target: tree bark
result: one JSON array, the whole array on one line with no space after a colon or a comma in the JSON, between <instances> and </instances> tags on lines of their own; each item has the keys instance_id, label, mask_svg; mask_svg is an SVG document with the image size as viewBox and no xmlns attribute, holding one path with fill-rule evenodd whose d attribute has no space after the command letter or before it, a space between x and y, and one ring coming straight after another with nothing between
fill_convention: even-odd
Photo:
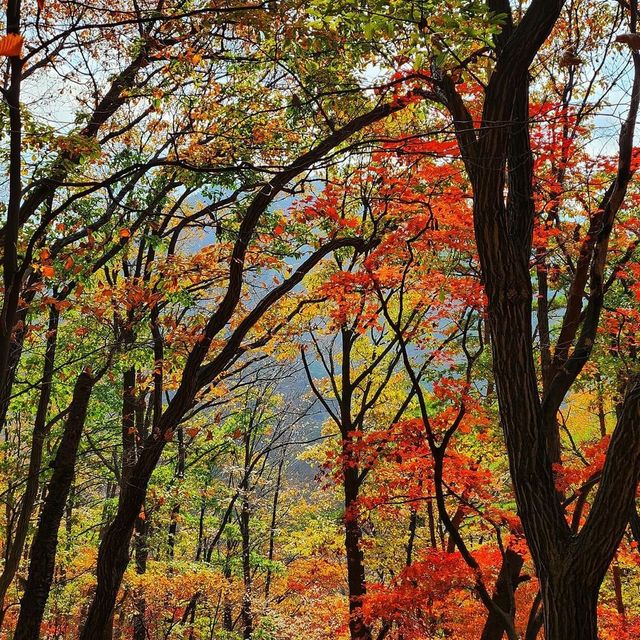
<instances>
[{"instance_id":1,"label":"tree bark","mask_svg":"<svg viewBox=\"0 0 640 640\"><path fill-rule=\"evenodd\" d=\"M600 582L588 584L574 576L569 575L549 581L542 588L544 627L546 640L598 640L597 623L597 602Z\"/></svg>"},{"instance_id":2,"label":"tree bark","mask_svg":"<svg viewBox=\"0 0 640 640\"><path fill-rule=\"evenodd\" d=\"M135 552L135 566L137 575L143 575L146 571L148 555L148 550L147 541L149 524L147 519L138 518L136 521L134 546ZM137 591L134 593L135 611L133 618L133 640L146 640L147 636L145 615L146 603L143 593Z\"/></svg>"},{"instance_id":3,"label":"tree bark","mask_svg":"<svg viewBox=\"0 0 640 640\"><path fill-rule=\"evenodd\" d=\"M84 426L89 400L95 381L89 373L83 371L77 379L65 429L53 463L53 474L47 486L47 493L35 536L31 548L31 559L26 587L21 602L20 612L13 640L35 640L39 637L41 624L53 577L58 540L58 533L75 470L75 464L82 431Z\"/></svg>"},{"instance_id":4,"label":"tree bark","mask_svg":"<svg viewBox=\"0 0 640 640\"><path fill-rule=\"evenodd\" d=\"M518 511L541 585L546 640L597 640L596 610L598 590L626 527L638 480L640 450L638 380L632 380L625 401L625 406L612 437L601 482L586 523L577 536L569 527L555 489L551 462L561 459L555 421L557 410L591 353L603 302L603 276L610 232L631 176L632 144L640 94L640 55L632 52L635 74L629 111L620 131L618 172L606 192L587 241L589 256L570 291L571 305L567 308L543 400L539 396L537 373L532 347L532 293L530 263L535 212L533 202L533 163L529 134L528 68L559 17L563 0L533 0L517 27L508 19L498 39L498 58L485 93L481 125L478 129L452 83L444 75L441 93L453 116L458 142L473 186L475 235L488 304L487 312L491 335L493 367L500 412ZM631 3L631 30L635 32L636 14L635 3ZM497 0L489 5L509 11L509 4ZM590 286L587 307L582 309L587 281Z\"/></svg>"},{"instance_id":5,"label":"tree bark","mask_svg":"<svg viewBox=\"0 0 640 640\"><path fill-rule=\"evenodd\" d=\"M243 494L241 506L240 519L240 524L242 543L242 558L243 580L244 588L241 607L241 613L243 628L243 640L251 640L254 630L254 623L252 609L252 587L250 533L250 509L248 489L245 485L242 489Z\"/></svg>"},{"instance_id":6,"label":"tree bark","mask_svg":"<svg viewBox=\"0 0 640 640\"><path fill-rule=\"evenodd\" d=\"M56 307L52 306L50 310L47 335L47 340L39 399L35 420L27 475L20 513L12 541L7 540L9 547L4 568L0 577L0 611L4 613L4 601L8 590L16 574L25 545L29 528L30 521L38 493L44 441L48 432L47 421L57 341L57 333L59 313ZM0 612L0 625L5 614Z\"/></svg>"},{"instance_id":7,"label":"tree bark","mask_svg":"<svg viewBox=\"0 0 640 640\"><path fill-rule=\"evenodd\" d=\"M507 549L504 554L502 565L496 583L495 593L493 595L493 600L498 607L509 614L511 619L515 619L516 609L514 595L517 587L521 570L524 562L522 557L512 549ZM505 630L504 619L493 611L489 611L481 636L481 640L502 640Z\"/></svg>"},{"instance_id":8,"label":"tree bark","mask_svg":"<svg viewBox=\"0 0 640 640\"><path fill-rule=\"evenodd\" d=\"M344 327L341 332L342 346L340 415L342 443L342 465L344 500L345 549L347 564L347 576L349 596L349 626L351 640L371 640L371 630L364 620L362 614L363 599L366 594L365 568L362 547L362 536L358 511L358 498L360 486L358 461L354 449L352 418L352 403L353 389L351 379L351 351L353 336L351 331Z\"/></svg>"}]
</instances>

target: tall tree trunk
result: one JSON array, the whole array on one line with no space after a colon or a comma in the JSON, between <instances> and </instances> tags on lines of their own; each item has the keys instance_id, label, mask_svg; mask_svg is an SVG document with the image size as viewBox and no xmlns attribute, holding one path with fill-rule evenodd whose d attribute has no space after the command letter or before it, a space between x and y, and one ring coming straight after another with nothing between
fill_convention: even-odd
<instances>
[{"instance_id":1,"label":"tall tree trunk","mask_svg":"<svg viewBox=\"0 0 640 640\"><path fill-rule=\"evenodd\" d=\"M362 615L362 607L363 599L366 594L365 571L362 547L362 534L357 511L358 485L357 470L348 467L344 472L344 496L345 514L344 518L345 534L345 547L347 562L347 575L349 594L349 603L350 619L349 624L351 640L370 640L371 632L368 626L364 621Z\"/></svg>"},{"instance_id":2,"label":"tall tree trunk","mask_svg":"<svg viewBox=\"0 0 640 640\"><path fill-rule=\"evenodd\" d=\"M0 627L4 616L4 602L7 591L16 574L25 545L30 522L38 492L44 442L48 432L47 423L47 417L50 399L57 341L57 333L59 312L53 304L50 309L47 336L47 340L40 392L34 425L30 456L24 492L19 516L12 541L6 540L9 546L5 564L0 579Z\"/></svg>"},{"instance_id":3,"label":"tall tree trunk","mask_svg":"<svg viewBox=\"0 0 640 640\"><path fill-rule=\"evenodd\" d=\"M147 541L149 524L147 519L138 518L135 527L135 537L134 541L136 574L141 575L146 573L148 554L148 550ZM137 591L134 593L135 611L133 618L133 640L147 640L146 622L145 618L146 602L143 593Z\"/></svg>"},{"instance_id":4,"label":"tall tree trunk","mask_svg":"<svg viewBox=\"0 0 640 640\"><path fill-rule=\"evenodd\" d=\"M555 488L551 461L560 460L558 430L555 421L558 408L588 359L595 340L604 297L604 276L610 233L632 174L631 164L634 131L640 96L640 55L633 51L634 77L628 113L620 131L618 167L615 178L604 195L581 251L580 268L576 270L542 401L539 394L537 372L532 346L532 291L530 269L535 212L533 200L533 159L530 146L528 85L530 65L560 16L564 0L532 0L517 26L512 21L509 2L495 0L489 3L494 10L507 12L501 31L494 39L498 59L486 89L480 128L476 125L450 78L444 77L442 97L452 113L458 141L472 185L474 229L487 301L487 312L491 335L493 367L500 413L518 511L540 580L546 640L597 640L596 606L599 587L627 525L640 473L640 439L637 428L640 400L640 381L630 380L624 409L612 436L600 484L585 525L577 535L570 529ZM637 2L629 2L631 32L636 30Z\"/></svg>"},{"instance_id":5,"label":"tall tree trunk","mask_svg":"<svg viewBox=\"0 0 640 640\"><path fill-rule=\"evenodd\" d=\"M137 517L134 527L134 545L135 569L138 576L146 573L149 552L148 547L148 538L151 525L143 506L143 513ZM147 640L146 617L146 602L143 591L137 588L133 594L135 611L133 617L133 640ZM135 415L136 436L140 439L136 442L144 442L147 435L147 423L145 413L145 399L143 393L136 398ZM139 447L136 446L136 463L139 453Z\"/></svg>"},{"instance_id":6,"label":"tall tree trunk","mask_svg":"<svg viewBox=\"0 0 640 640\"><path fill-rule=\"evenodd\" d=\"M168 554L170 559L174 559L176 537L178 530L178 523L181 506L179 501L176 501L171 512L170 522L168 532ZM175 476L178 483L184 478L185 470L185 460L184 431L181 426L177 428L178 450L178 456Z\"/></svg>"},{"instance_id":7,"label":"tall tree trunk","mask_svg":"<svg viewBox=\"0 0 640 640\"><path fill-rule=\"evenodd\" d=\"M89 400L95 381L89 373L83 371L77 379L64 432L53 463L53 474L47 486L47 493L31 548L31 558L27 582L21 602L20 612L13 640L35 640L39 637L41 624L53 577L58 540L59 529L64 512L67 498L74 475L78 448L86 417Z\"/></svg>"},{"instance_id":8,"label":"tall tree trunk","mask_svg":"<svg viewBox=\"0 0 640 640\"><path fill-rule=\"evenodd\" d=\"M265 606L268 606L272 577L272 564L274 557L276 528L279 498L281 487L282 477L286 447L278 464L278 469L272 505L271 518L269 532L268 564L265 582Z\"/></svg>"},{"instance_id":9,"label":"tall tree trunk","mask_svg":"<svg viewBox=\"0 0 640 640\"><path fill-rule=\"evenodd\" d=\"M244 588L241 609L241 614L243 626L243 640L251 640L254 629L254 625L252 609L252 585L251 562L250 517L250 505L247 485L242 488L242 499L240 517L240 524L242 543L242 558L243 580Z\"/></svg>"},{"instance_id":10,"label":"tall tree trunk","mask_svg":"<svg viewBox=\"0 0 640 640\"><path fill-rule=\"evenodd\" d=\"M344 326L341 331L342 347L340 417L340 425L342 440L342 464L344 503L345 548L347 564L347 577L349 596L349 626L351 640L371 640L371 630L364 620L362 613L363 598L366 594L366 582L364 560L362 548L362 535L358 510L358 498L360 486L359 467L354 449L352 418L352 405L353 389L351 379L351 353L353 333Z\"/></svg>"},{"instance_id":11,"label":"tall tree trunk","mask_svg":"<svg viewBox=\"0 0 640 640\"><path fill-rule=\"evenodd\" d=\"M11 388L12 374L15 370L15 364L12 365L10 356L14 343L12 339L19 303L23 271L19 264L18 241L20 230L20 209L22 197L22 122L20 102L23 62L21 55L14 55L9 58L10 82L4 93L4 98L9 110L9 188L2 256L4 294L0 311L0 394L6 394L0 400L0 412L5 418L8 399L5 390ZM6 11L6 30L8 34L21 34L21 0L8 0Z\"/></svg>"},{"instance_id":12,"label":"tall tree trunk","mask_svg":"<svg viewBox=\"0 0 640 640\"><path fill-rule=\"evenodd\" d=\"M120 481L120 495L124 492L137 459L136 411L138 403L136 396L135 387L136 371L134 366L124 371L123 376L122 405L122 420L121 424L122 432L121 436L122 440L122 463Z\"/></svg>"},{"instance_id":13,"label":"tall tree trunk","mask_svg":"<svg viewBox=\"0 0 640 640\"><path fill-rule=\"evenodd\" d=\"M231 574L231 558L233 551L232 542L228 539L226 546L226 553L223 574L227 584L227 588L224 593L223 612L223 629L229 633L233 632L233 617L231 600L229 596L232 587Z\"/></svg>"}]
</instances>

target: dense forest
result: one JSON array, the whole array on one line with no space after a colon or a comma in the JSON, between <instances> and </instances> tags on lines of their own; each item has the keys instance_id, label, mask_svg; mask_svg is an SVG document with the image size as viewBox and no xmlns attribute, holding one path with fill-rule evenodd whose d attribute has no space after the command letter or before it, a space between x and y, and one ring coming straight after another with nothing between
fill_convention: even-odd
<instances>
[{"instance_id":1,"label":"dense forest","mask_svg":"<svg viewBox=\"0 0 640 640\"><path fill-rule=\"evenodd\" d=\"M636 503L640 466L640 197L636 124L640 99L640 41L636 0L6 0L1 40L0 163L0 639L26 640L630 640L640 637L640 517Z\"/></svg>"}]
</instances>

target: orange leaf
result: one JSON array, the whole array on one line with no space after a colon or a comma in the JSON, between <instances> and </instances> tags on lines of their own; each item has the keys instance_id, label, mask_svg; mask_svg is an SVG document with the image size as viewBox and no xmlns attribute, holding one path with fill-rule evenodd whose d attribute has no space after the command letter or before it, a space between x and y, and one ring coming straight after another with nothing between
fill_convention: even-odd
<instances>
[{"instance_id":1,"label":"orange leaf","mask_svg":"<svg viewBox=\"0 0 640 640\"><path fill-rule=\"evenodd\" d=\"M64 268L67 270L71 269L72 265L73 267L74 262L72 257L68 257L64 264Z\"/></svg>"},{"instance_id":2,"label":"orange leaf","mask_svg":"<svg viewBox=\"0 0 640 640\"><path fill-rule=\"evenodd\" d=\"M127 238L131 236L131 231L129 230L130 229L124 228L120 230L119 233L120 238Z\"/></svg>"},{"instance_id":3,"label":"orange leaf","mask_svg":"<svg viewBox=\"0 0 640 640\"><path fill-rule=\"evenodd\" d=\"M23 36L11 33L0 38L0 56L13 57L20 56L22 52Z\"/></svg>"},{"instance_id":4,"label":"orange leaf","mask_svg":"<svg viewBox=\"0 0 640 640\"><path fill-rule=\"evenodd\" d=\"M186 430L188 435L192 438L194 438L199 432L199 428L195 427L191 427Z\"/></svg>"},{"instance_id":5,"label":"orange leaf","mask_svg":"<svg viewBox=\"0 0 640 640\"><path fill-rule=\"evenodd\" d=\"M55 274L55 270L53 266L49 265L43 265L41 268L42 274L46 277L53 277Z\"/></svg>"}]
</instances>

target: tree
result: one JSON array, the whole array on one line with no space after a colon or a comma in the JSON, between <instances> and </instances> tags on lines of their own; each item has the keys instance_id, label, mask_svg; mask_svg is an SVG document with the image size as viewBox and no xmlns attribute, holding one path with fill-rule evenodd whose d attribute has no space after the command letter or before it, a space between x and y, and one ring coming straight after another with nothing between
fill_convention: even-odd
<instances>
[{"instance_id":1,"label":"tree","mask_svg":"<svg viewBox=\"0 0 640 640\"><path fill-rule=\"evenodd\" d=\"M494 3L491 9L505 16L504 26L493 42L497 59L484 94L481 121L477 127L448 73L434 76L443 102L451 112L460 148L474 192L474 224L488 307L494 370L510 468L520 515L541 585L546 638L597 638L596 611L598 589L626 527L637 486L637 446L633 427L637 414L637 387L633 377L609 448L603 476L588 519L579 533L573 533L566 521L554 482L552 463L555 453L546 446L561 402L590 355L603 302L603 283L610 232L631 178L632 142L639 96L638 53L632 52L636 72L628 114L620 132L617 175L605 192L597 212L590 219L590 232L584 242L584 260L576 271L555 353L555 367L549 388L540 400L531 339L532 291L529 267L535 212L533 198L533 165L529 129L529 66L559 18L564 2L533 2L516 26L507 3ZM630 9L630 28L635 31L636 7ZM587 306L582 307L587 281L590 287Z\"/></svg>"}]
</instances>

